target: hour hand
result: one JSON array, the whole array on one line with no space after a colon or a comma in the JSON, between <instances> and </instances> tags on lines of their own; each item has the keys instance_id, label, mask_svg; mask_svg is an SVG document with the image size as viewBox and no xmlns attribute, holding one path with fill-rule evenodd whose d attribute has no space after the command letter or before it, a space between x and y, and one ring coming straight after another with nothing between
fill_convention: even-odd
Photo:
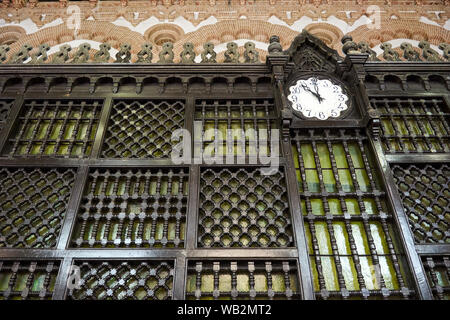
<instances>
[{"instance_id":1,"label":"hour hand","mask_svg":"<svg viewBox=\"0 0 450 320\"><path fill-rule=\"evenodd\" d=\"M312 94L318 99L319 103L321 103L323 99L318 93L311 90L308 86L304 85L302 85L303 89L311 93Z\"/></svg>"}]
</instances>

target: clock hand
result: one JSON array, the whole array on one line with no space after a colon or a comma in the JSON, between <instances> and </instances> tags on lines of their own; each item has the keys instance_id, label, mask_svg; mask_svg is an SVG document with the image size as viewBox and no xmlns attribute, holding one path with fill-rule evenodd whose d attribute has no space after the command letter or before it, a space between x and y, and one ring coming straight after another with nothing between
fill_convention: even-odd
<instances>
[{"instance_id":1,"label":"clock hand","mask_svg":"<svg viewBox=\"0 0 450 320\"><path fill-rule=\"evenodd\" d=\"M323 100L323 99L320 95L318 91L319 91L318 88L317 82L314 82L314 87L316 96L318 99L320 104Z\"/></svg>"},{"instance_id":2,"label":"clock hand","mask_svg":"<svg viewBox=\"0 0 450 320\"><path fill-rule=\"evenodd\" d=\"M302 84L302 86L304 90L309 92L315 96L319 101L320 104L323 99L318 93L313 91L308 87Z\"/></svg>"}]
</instances>

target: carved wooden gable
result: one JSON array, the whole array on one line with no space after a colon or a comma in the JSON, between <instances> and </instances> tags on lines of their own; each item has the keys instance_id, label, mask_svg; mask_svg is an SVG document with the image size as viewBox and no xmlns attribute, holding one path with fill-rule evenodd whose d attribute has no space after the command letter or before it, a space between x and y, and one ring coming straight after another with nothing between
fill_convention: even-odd
<instances>
[{"instance_id":1,"label":"carved wooden gable","mask_svg":"<svg viewBox=\"0 0 450 320\"><path fill-rule=\"evenodd\" d=\"M295 71L324 72L334 73L337 61L341 59L336 50L329 48L323 41L307 32L305 29L294 40L288 50L284 52L290 56L290 61L296 65Z\"/></svg>"}]
</instances>

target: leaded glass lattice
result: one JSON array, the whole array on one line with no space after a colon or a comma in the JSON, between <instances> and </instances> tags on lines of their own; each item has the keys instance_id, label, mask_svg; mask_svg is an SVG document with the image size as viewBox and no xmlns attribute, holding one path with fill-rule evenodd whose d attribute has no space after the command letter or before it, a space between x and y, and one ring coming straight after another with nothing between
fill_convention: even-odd
<instances>
[{"instance_id":1,"label":"leaded glass lattice","mask_svg":"<svg viewBox=\"0 0 450 320\"><path fill-rule=\"evenodd\" d=\"M420 164L400 165L394 164L392 169L397 186L412 230L417 243L450 243L450 233L449 229L450 225L450 166L446 164Z\"/></svg>"},{"instance_id":2,"label":"leaded glass lattice","mask_svg":"<svg viewBox=\"0 0 450 320\"><path fill-rule=\"evenodd\" d=\"M425 153L450 152L450 127L449 125L450 115L448 107L443 99L438 97L409 98L403 97L372 97L370 100L372 107L379 111L381 117L383 146L386 153Z\"/></svg>"},{"instance_id":3,"label":"leaded glass lattice","mask_svg":"<svg viewBox=\"0 0 450 320\"><path fill-rule=\"evenodd\" d=\"M377 298L410 298L415 295L404 274L402 261L403 255L394 235L393 217L385 202L386 196L378 181L368 147L366 135L359 130L337 129L339 130L317 129L293 131L292 146L307 240L316 294L318 298L326 299Z\"/></svg>"},{"instance_id":4,"label":"leaded glass lattice","mask_svg":"<svg viewBox=\"0 0 450 320\"><path fill-rule=\"evenodd\" d=\"M20 112L19 116L16 120L15 127L4 148L3 154L11 156L30 157L69 157L82 158L90 155L96 134L103 102L102 100L83 100L65 99L45 100L37 99L35 100L25 100Z\"/></svg>"},{"instance_id":5,"label":"leaded glass lattice","mask_svg":"<svg viewBox=\"0 0 450 320\"><path fill-rule=\"evenodd\" d=\"M266 261L268 260L240 261L214 260L212 261L190 261L188 265L188 272L186 292L186 298L200 300L222 299L229 300L254 299L299 299L299 287L296 264L292 261Z\"/></svg>"},{"instance_id":6,"label":"leaded glass lattice","mask_svg":"<svg viewBox=\"0 0 450 320\"><path fill-rule=\"evenodd\" d=\"M173 143L171 140L172 134L175 130L183 128L185 108L184 101L180 100L114 100L110 119L104 142L102 156L108 158L168 158L171 154Z\"/></svg>"},{"instance_id":7,"label":"leaded glass lattice","mask_svg":"<svg viewBox=\"0 0 450 320\"><path fill-rule=\"evenodd\" d=\"M126 169L91 169L78 215L74 233L72 237L72 246L79 247L183 247L185 235L185 223L187 206L188 186L189 174L186 168L143 169L130 168Z\"/></svg>"}]
</instances>

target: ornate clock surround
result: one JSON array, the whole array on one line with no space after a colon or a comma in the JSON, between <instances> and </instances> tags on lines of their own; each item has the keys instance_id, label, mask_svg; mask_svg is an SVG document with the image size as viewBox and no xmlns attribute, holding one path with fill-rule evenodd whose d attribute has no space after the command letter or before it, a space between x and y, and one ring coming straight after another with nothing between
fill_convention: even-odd
<instances>
[{"instance_id":1,"label":"ornate clock surround","mask_svg":"<svg viewBox=\"0 0 450 320\"><path fill-rule=\"evenodd\" d=\"M288 100L287 102L292 111L294 115L301 119L308 120L321 121L338 120L346 118L353 111L355 102L354 101L354 95L347 84L343 81L333 74L314 72L297 72L292 74L286 82L285 89L285 95L287 98L290 93L290 87L295 86L298 80L305 80L314 77L320 80L329 80L334 84L339 85L343 91L348 97L347 105L347 109L341 111L337 117L329 117L326 119L322 120L315 117L308 117L302 114L302 112L295 110L292 105L292 102Z\"/></svg>"}]
</instances>

